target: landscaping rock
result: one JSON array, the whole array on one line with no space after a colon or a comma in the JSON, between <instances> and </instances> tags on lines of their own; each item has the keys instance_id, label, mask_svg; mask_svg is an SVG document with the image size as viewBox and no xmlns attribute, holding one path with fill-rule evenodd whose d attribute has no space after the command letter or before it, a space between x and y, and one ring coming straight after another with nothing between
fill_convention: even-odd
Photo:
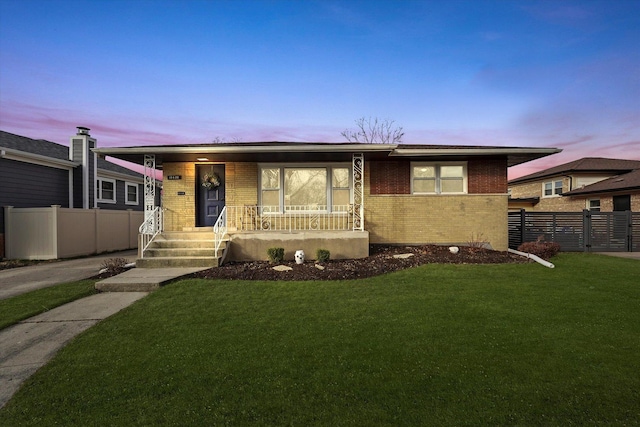
<instances>
[{"instance_id":1,"label":"landscaping rock","mask_svg":"<svg viewBox=\"0 0 640 427\"><path fill-rule=\"evenodd\" d=\"M279 266L274 266L272 269L276 271L282 272L287 271L292 271L293 269L293 268L288 266L282 265L277 265Z\"/></svg>"},{"instance_id":2,"label":"landscaping rock","mask_svg":"<svg viewBox=\"0 0 640 427\"><path fill-rule=\"evenodd\" d=\"M393 258L398 259L407 259L414 256L414 254L412 253L405 253L403 254L399 254L393 255Z\"/></svg>"}]
</instances>

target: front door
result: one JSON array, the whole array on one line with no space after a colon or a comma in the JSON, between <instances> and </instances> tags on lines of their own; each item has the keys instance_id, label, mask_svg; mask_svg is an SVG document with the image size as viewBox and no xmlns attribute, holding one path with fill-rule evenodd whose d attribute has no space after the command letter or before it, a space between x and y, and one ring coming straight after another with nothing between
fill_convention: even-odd
<instances>
[{"instance_id":1,"label":"front door","mask_svg":"<svg viewBox=\"0 0 640 427\"><path fill-rule=\"evenodd\" d=\"M225 169L224 165L217 165L196 165L197 204L196 209L197 213L196 226L200 227L213 226L221 213L225 205Z\"/></svg>"}]
</instances>

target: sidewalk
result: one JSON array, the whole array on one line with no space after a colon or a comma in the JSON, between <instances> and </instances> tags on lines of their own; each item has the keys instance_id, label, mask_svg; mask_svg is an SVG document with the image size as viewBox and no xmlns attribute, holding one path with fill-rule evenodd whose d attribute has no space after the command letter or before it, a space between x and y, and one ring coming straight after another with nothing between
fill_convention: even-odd
<instances>
[{"instance_id":1,"label":"sidewalk","mask_svg":"<svg viewBox=\"0 0 640 427\"><path fill-rule=\"evenodd\" d=\"M111 258L124 258L134 263L137 257L137 249L128 251L118 252L95 256L33 265L31 266L0 270L0 300L8 298L42 288L59 284L81 280L97 275L104 261Z\"/></svg>"},{"instance_id":2,"label":"sidewalk","mask_svg":"<svg viewBox=\"0 0 640 427\"><path fill-rule=\"evenodd\" d=\"M640 252L594 252L596 253L594 254L611 256L623 258L640 260Z\"/></svg>"},{"instance_id":3,"label":"sidewalk","mask_svg":"<svg viewBox=\"0 0 640 427\"><path fill-rule=\"evenodd\" d=\"M97 283L96 288L103 291L121 291L119 292L103 292L63 305L4 329L0 330L0 409L5 405L26 379L47 363L57 352L73 338L93 325L127 307L148 294L145 290L153 290L177 278L204 269L196 268L141 269L134 268L121 274ZM91 257L48 263L39 264L0 271L0 300L5 299L42 288L89 278L97 275L105 259L114 258L125 258L132 262L136 260L137 252L133 250Z\"/></svg>"},{"instance_id":4,"label":"sidewalk","mask_svg":"<svg viewBox=\"0 0 640 427\"><path fill-rule=\"evenodd\" d=\"M103 293L80 299L23 321L0 331L0 409L6 404L26 379L47 363L57 352L61 348L77 335L104 319L114 314L148 294L144 292L124 292L120 293Z\"/></svg>"}]
</instances>

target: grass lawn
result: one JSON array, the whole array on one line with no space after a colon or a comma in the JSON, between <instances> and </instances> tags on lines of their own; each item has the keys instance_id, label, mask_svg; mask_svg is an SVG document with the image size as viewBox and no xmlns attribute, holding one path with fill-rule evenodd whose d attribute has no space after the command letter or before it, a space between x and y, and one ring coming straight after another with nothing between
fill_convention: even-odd
<instances>
[{"instance_id":1,"label":"grass lawn","mask_svg":"<svg viewBox=\"0 0 640 427\"><path fill-rule=\"evenodd\" d=\"M260 282L185 280L168 285L82 334L32 377L0 414L0 425L325 425L592 425L597 424L638 425L640 411L640 261L581 254L561 254L554 259L555 270L536 265L431 265L366 280L343 282Z\"/></svg>"},{"instance_id":2,"label":"grass lawn","mask_svg":"<svg viewBox=\"0 0 640 427\"><path fill-rule=\"evenodd\" d=\"M14 297L2 300L0 300L0 330L20 321L77 299L97 293L94 288L95 281L89 280L84 280L76 282L58 285L41 289Z\"/></svg>"}]
</instances>

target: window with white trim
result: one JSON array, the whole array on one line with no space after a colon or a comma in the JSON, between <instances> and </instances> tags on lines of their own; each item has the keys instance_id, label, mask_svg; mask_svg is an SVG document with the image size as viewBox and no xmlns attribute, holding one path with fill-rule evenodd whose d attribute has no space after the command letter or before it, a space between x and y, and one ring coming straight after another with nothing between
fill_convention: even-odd
<instances>
[{"instance_id":1,"label":"window with white trim","mask_svg":"<svg viewBox=\"0 0 640 427\"><path fill-rule=\"evenodd\" d=\"M333 212L346 210L336 208L339 206L351 204L351 178L350 168L340 164L332 165L289 165L285 166L265 164L260 166L259 172L260 182L260 198L259 202L264 212L315 211Z\"/></svg>"},{"instance_id":2,"label":"window with white trim","mask_svg":"<svg viewBox=\"0 0 640 427\"><path fill-rule=\"evenodd\" d=\"M97 178L97 196L98 202L105 203L116 203L116 181L112 179L102 178Z\"/></svg>"},{"instance_id":3,"label":"window with white trim","mask_svg":"<svg viewBox=\"0 0 640 427\"><path fill-rule=\"evenodd\" d=\"M543 197L549 197L558 196L563 193L563 180L554 180L556 181L543 182Z\"/></svg>"},{"instance_id":4,"label":"window with white trim","mask_svg":"<svg viewBox=\"0 0 640 427\"><path fill-rule=\"evenodd\" d=\"M600 212L601 208L600 201L600 199L588 199L587 202L587 208L589 211L596 212Z\"/></svg>"},{"instance_id":5,"label":"window with white trim","mask_svg":"<svg viewBox=\"0 0 640 427\"><path fill-rule=\"evenodd\" d=\"M127 182L125 184L125 204L130 205L139 205L138 190L139 189L138 184Z\"/></svg>"},{"instance_id":6,"label":"window with white trim","mask_svg":"<svg viewBox=\"0 0 640 427\"><path fill-rule=\"evenodd\" d=\"M412 194L463 194L467 192L467 167L466 163L424 163L412 162L411 176Z\"/></svg>"}]
</instances>

